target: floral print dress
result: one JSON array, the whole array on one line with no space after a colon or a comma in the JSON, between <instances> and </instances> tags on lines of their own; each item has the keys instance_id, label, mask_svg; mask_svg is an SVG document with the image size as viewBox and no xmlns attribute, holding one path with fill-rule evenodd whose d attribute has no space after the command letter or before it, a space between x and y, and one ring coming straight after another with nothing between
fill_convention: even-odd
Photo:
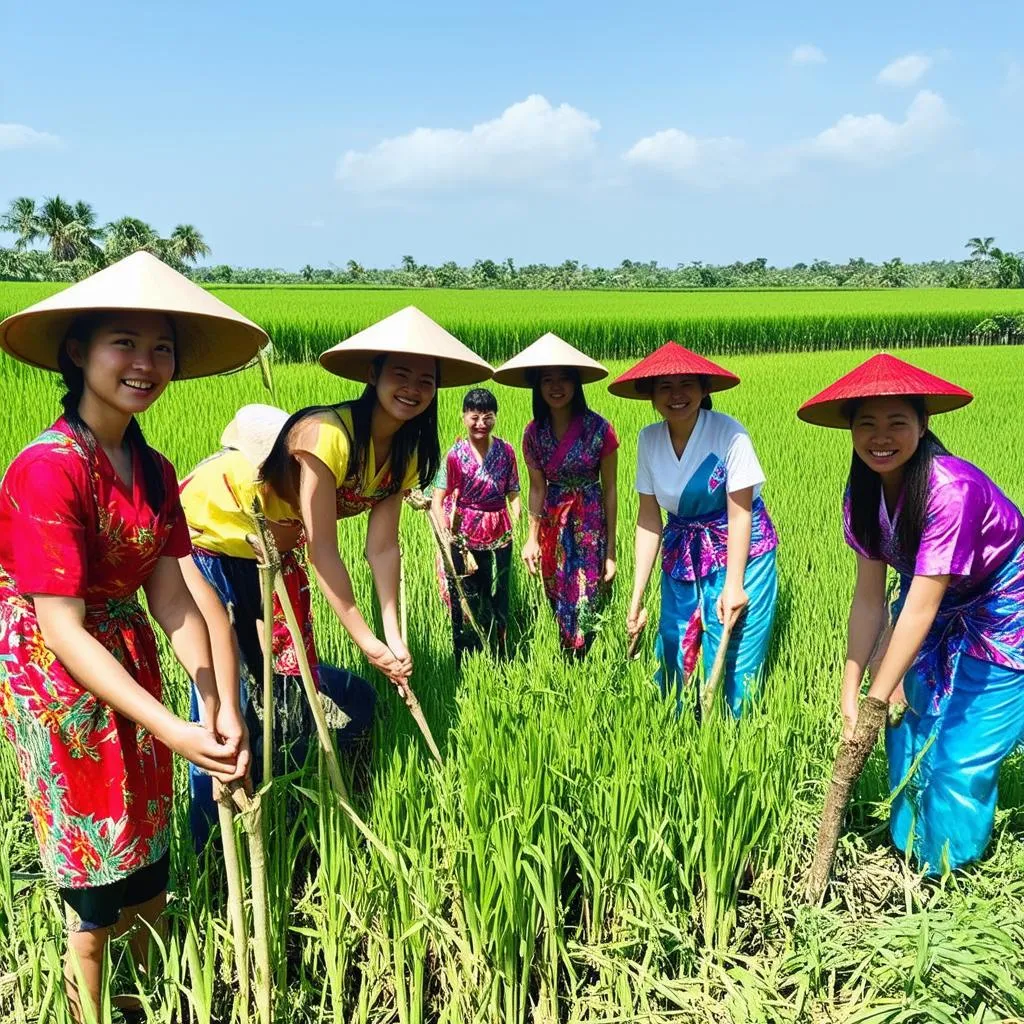
<instances>
[{"instance_id":1,"label":"floral print dress","mask_svg":"<svg viewBox=\"0 0 1024 1024\"><path fill-rule=\"evenodd\" d=\"M600 462L620 445L611 423L590 410L575 418L560 441L555 438L550 420L540 426L533 420L526 426L523 439L524 460L530 468L543 472L547 487L539 530L541 569L545 591L557 619L563 648L583 651L595 628L597 617L608 591L602 581L607 550L607 532L600 476Z\"/></svg>"},{"instance_id":2,"label":"floral print dress","mask_svg":"<svg viewBox=\"0 0 1024 1024\"><path fill-rule=\"evenodd\" d=\"M118 714L75 681L44 643L30 594L58 595L84 600L85 627L154 698L161 699L161 680L154 631L136 595L163 556L182 557L191 550L173 469L164 458L165 502L155 514L146 503L142 464L136 452L131 487L121 481L101 448L88 452L62 418L15 457L0 486L0 720L15 750L46 874L61 888L86 888L115 882L160 859L168 849L172 795L172 753L142 727Z\"/></svg>"}]
</instances>

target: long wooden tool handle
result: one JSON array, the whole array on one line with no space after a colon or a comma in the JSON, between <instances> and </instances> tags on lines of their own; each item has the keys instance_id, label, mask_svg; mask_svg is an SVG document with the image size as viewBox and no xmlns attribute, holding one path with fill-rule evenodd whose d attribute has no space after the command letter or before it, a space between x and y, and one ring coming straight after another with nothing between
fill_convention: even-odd
<instances>
[{"instance_id":1,"label":"long wooden tool handle","mask_svg":"<svg viewBox=\"0 0 1024 1024\"><path fill-rule=\"evenodd\" d=\"M808 877L807 898L809 903L818 905L822 902L831 872L846 809L853 789L876 743L887 716L887 702L869 696L861 703L852 739L842 741L834 765L833 772L820 823L814 856Z\"/></svg>"},{"instance_id":2,"label":"long wooden tool handle","mask_svg":"<svg viewBox=\"0 0 1024 1024\"><path fill-rule=\"evenodd\" d=\"M722 634L716 652L715 658L702 695L702 711L704 715L710 713L725 670L729 644L734 624L727 622L723 626Z\"/></svg>"}]
</instances>

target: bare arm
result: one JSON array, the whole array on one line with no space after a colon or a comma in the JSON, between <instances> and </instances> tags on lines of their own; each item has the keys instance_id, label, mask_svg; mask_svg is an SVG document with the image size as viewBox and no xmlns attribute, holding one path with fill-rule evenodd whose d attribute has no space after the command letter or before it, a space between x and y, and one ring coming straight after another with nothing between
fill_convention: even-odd
<instances>
[{"instance_id":1,"label":"bare arm","mask_svg":"<svg viewBox=\"0 0 1024 1024\"><path fill-rule=\"evenodd\" d=\"M950 581L950 576L914 576L909 592L892 631L892 635L877 674L869 689L869 696L887 701L909 670L932 626Z\"/></svg>"},{"instance_id":2,"label":"bare arm","mask_svg":"<svg viewBox=\"0 0 1024 1024\"><path fill-rule=\"evenodd\" d=\"M540 558L539 535L539 524L546 495L547 483L542 470L529 467L529 488L527 505L529 514L528 535L526 543L522 549L521 556L531 573L535 573L539 570Z\"/></svg>"},{"instance_id":3,"label":"bare arm","mask_svg":"<svg viewBox=\"0 0 1024 1024\"><path fill-rule=\"evenodd\" d=\"M884 562L868 559L858 555L856 583L848 621L848 637L846 661L844 669L841 702L846 732L851 734L856 721L860 688L865 669L885 624L886 617L885 600L885 581L886 567Z\"/></svg>"},{"instance_id":4,"label":"bare arm","mask_svg":"<svg viewBox=\"0 0 1024 1024\"><path fill-rule=\"evenodd\" d=\"M391 679L407 675L388 647L375 636L356 605L349 575L338 550L337 541L336 486L333 472L318 458L304 450L294 453L300 466L299 505L307 541L307 550L320 588L342 625L372 664Z\"/></svg>"},{"instance_id":5,"label":"bare arm","mask_svg":"<svg viewBox=\"0 0 1024 1024\"><path fill-rule=\"evenodd\" d=\"M617 555L616 533L617 527L617 464L618 454L617 449L605 456L600 463L600 474L602 490L602 501L605 515L607 535L607 551L606 558L610 565L606 564L604 576L605 582L609 582L614 578Z\"/></svg>"},{"instance_id":6,"label":"bare arm","mask_svg":"<svg viewBox=\"0 0 1024 1024\"><path fill-rule=\"evenodd\" d=\"M240 776L244 771L237 771L236 750L217 741L209 730L182 721L138 683L109 651L85 629L85 604L80 598L36 594L32 596L43 640L65 669L80 686L118 713L142 727L167 746L225 782Z\"/></svg>"},{"instance_id":7,"label":"bare arm","mask_svg":"<svg viewBox=\"0 0 1024 1024\"><path fill-rule=\"evenodd\" d=\"M398 601L399 595L400 567L399 524L403 498L401 493L396 493L375 506L370 512L365 547L365 556L371 568L381 610L382 622L387 644L400 658L406 652L400 629Z\"/></svg>"},{"instance_id":8,"label":"bare arm","mask_svg":"<svg viewBox=\"0 0 1024 1024\"><path fill-rule=\"evenodd\" d=\"M727 557L725 585L717 603L717 613L720 622L733 624L748 604L748 596L745 591L744 580L749 554L752 526L753 487L747 487L727 494Z\"/></svg>"},{"instance_id":9,"label":"bare arm","mask_svg":"<svg viewBox=\"0 0 1024 1024\"><path fill-rule=\"evenodd\" d=\"M627 620L627 628L630 634L634 635L641 629L646 616L642 614L644 595L661 546L663 524L660 507L655 496L651 494L640 494L635 543L635 562L633 588L631 602Z\"/></svg>"},{"instance_id":10,"label":"bare arm","mask_svg":"<svg viewBox=\"0 0 1024 1024\"><path fill-rule=\"evenodd\" d=\"M444 535L448 527L444 510L444 502L448 490L435 486L432 493L431 502L430 513L438 527Z\"/></svg>"}]
</instances>

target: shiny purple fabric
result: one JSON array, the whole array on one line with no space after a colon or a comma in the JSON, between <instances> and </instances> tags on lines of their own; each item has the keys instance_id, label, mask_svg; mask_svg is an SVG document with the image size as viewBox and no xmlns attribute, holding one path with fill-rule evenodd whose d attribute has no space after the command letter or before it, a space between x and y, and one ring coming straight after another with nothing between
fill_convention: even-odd
<instances>
[{"instance_id":1,"label":"shiny purple fabric","mask_svg":"<svg viewBox=\"0 0 1024 1024\"><path fill-rule=\"evenodd\" d=\"M1007 562L1024 539L1024 518L1016 506L983 471L969 462L951 455L940 455L933 458L925 525L916 559L912 562L900 553L894 529L902 508L901 496L891 521L882 497L880 513L882 559L903 575L952 576L949 589L958 595L973 592ZM847 544L861 556L870 557L858 544L851 533L849 495L844 499L844 531Z\"/></svg>"}]
</instances>

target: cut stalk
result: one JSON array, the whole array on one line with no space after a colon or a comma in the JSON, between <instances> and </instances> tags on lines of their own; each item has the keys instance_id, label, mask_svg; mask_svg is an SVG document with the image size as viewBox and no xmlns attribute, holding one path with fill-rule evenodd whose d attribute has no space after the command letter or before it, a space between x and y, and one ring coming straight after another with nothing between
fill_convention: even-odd
<instances>
[{"instance_id":1,"label":"cut stalk","mask_svg":"<svg viewBox=\"0 0 1024 1024\"><path fill-rule=\"evenodd\" d=\"M261 586L263 609L263 638L264 644L263 659L263 785L270 783L273 775L273 638L273 613L274 581L280 570L280 562L279 557L275 565L261 563L258 568ZM272 554L277 555L276 548Z\"/></svg>"},{"instance_id":2,"label":"cut stalk","mask_svg":"<svg viewBox=\"0 0 1024 1024\"><path fill-rule=\"evenodd\" d=\"M808 881L807 898L809 903L818 905L822 902L831 872L843 820L852 791L876 743L880 731L886 720L888 707L887 702L868 696L861 703L852 739L842 741L836 757L830 784L824 807Z\"/></svg>"}]
</instances>

